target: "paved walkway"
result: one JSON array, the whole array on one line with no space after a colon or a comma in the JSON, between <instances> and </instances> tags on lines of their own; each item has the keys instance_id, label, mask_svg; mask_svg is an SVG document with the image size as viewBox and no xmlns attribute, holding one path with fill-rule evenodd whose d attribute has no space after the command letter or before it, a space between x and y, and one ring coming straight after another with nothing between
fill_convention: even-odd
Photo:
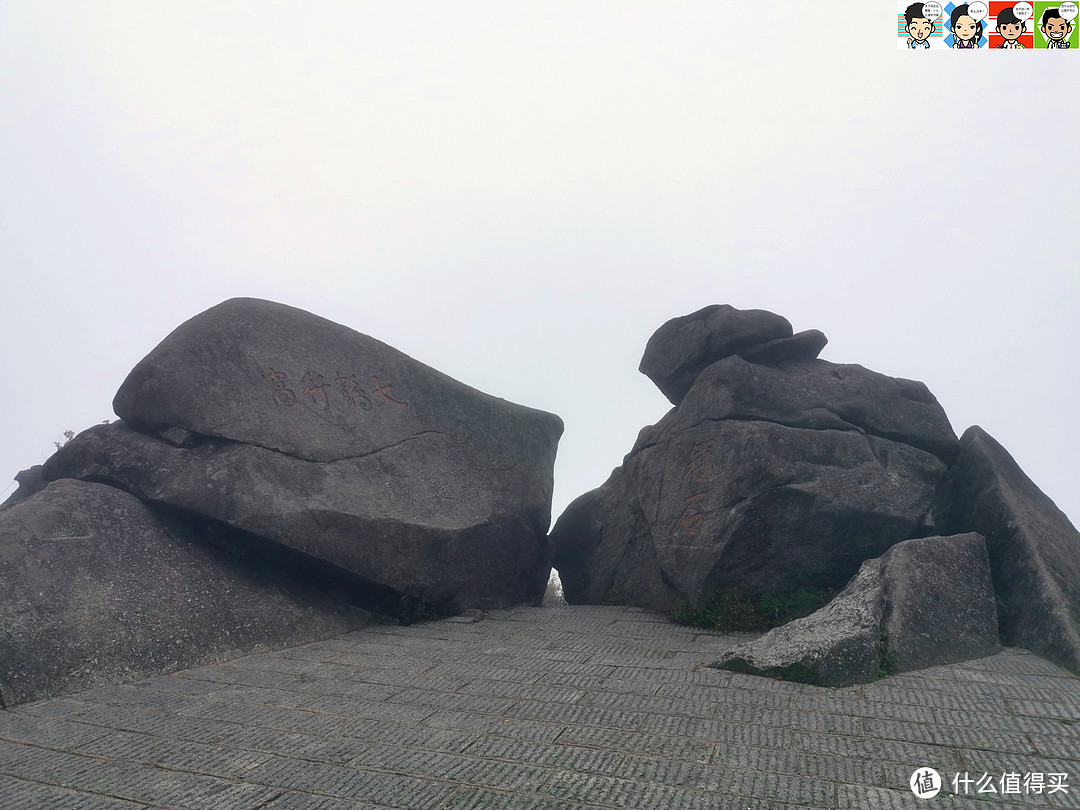
<instances>
[{"instance_id":1,"label":"paved walkway","mask_svg":"<svg viewBox=\"0 0 1080 810\"><path fill-rule=\"evenodd\" d=\"M378 807L539 810L597 808L897 808L1080 807L1080 680L1042 659L1013 649L987 659L902 675L851 689L824 689L703 668L740 637L700 633L637 609L577 606L500 611L477 623L450 620L408 627L379 626L318 643L0 711L0 809L195 808L294 810L361 810ZM920 801L909 788L909 777L921 765L939 770L946 785L938 797ZM952 778L966 775L968 796L952 796ZM1048 792L1064 773L1068 791ZM989 783L998 794L975 792Z\"/></svg>"}]
</instances>

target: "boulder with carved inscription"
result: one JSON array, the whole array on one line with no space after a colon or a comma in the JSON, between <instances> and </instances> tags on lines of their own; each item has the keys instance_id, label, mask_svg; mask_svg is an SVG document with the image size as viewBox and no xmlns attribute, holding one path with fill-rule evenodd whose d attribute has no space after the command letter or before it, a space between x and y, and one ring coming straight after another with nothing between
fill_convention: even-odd
<instances>
[{"instance_id":1,"label":"boulder with carved inscription","mask_svg":"<svg viewBox=\"0 0 1080 810\"><path fill-rule=\"evenodd\" d=\"M113 406L123 422L94 428L76 437L45 465L46 478L73 477L111 482L145 499L218 520L338 566L368 581L453 611L540 601L547 581L546 531L549 523L554 457L562 426L560 418L481 393L364 334L295 308L256 299L231 299L183 323L135 367L116 395Z\"/></svg>"},{"instance_id":2,"label":"boulder with carved inscription","mask_svg":"<svg viewBox=\"0 0 1080 810\"><path fill-rule=\"evenodd\" d=\"M655 425L642 430L634 447L604 485L571 503L552 530L555 562L569 602L620 603L669 610L682 603L698 609L727 594L753 600L802 592L823 593L841 588L867 559L879 556L898 541L933 533L932 507L935 491L959 445L942 409L922 383L888 377L856 365L840 365L813 358L785 358L776 365L763 365L732 353L701 370L680 403Z\"/></svg>"},{"instance_id":3,"label":"boulder with carved inscription","mask_svg":"<svg viewBox=\"0 0 1080 810\"><path fill-rule=\"evenodd\" d=\"M8 706L101 685L123 682L258 651L317 641L363 625L367 622L349 606L349 591L330 585L324 576L298 577L295 565L273 567L260 558L226 553L220 547L236 533L212 524L199 524L164 515L115 487L63 479L0 512L0 706Z\"/></svg>"}]
</instances>

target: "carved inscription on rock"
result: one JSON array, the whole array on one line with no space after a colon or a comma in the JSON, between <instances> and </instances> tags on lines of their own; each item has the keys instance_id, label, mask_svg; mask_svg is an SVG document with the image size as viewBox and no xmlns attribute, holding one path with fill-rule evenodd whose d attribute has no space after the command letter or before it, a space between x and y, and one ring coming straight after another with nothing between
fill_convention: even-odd
<instances>
[{"instance_id":1,"label":"carved inscription on rock","mask_svg":"<svg viewBox=\"0 0 1080 810\"><path fill-rule=\"evenodd\" d=\"M682 477L682 482L690 482L698 490L684 499L684 507L669 531L669 537L676 537L680 535L697 535L705 518L704 503L708 493L705 485L716 476L712 466L712 455L716 442L713 438L695 443L691 448L687 467Z\"/></svg>"},{"instance_id":2,"label":"carved inscription on rock","mask_svg":"<svg viewBox=\"0 0 1080 810\"><path fill-rule=\"evenodd\" d=\"M337 372L331 380L308 369L299 378L291 377L284 371L271 368L261 375L272 401L278 406L292 408L302 405L318 413L348 412L352 410L370 411L387 406L395 408L406 408L409 403L394 392L394 386L374 375L370 395L356 375Z\"/></svg>"}]
</instances>

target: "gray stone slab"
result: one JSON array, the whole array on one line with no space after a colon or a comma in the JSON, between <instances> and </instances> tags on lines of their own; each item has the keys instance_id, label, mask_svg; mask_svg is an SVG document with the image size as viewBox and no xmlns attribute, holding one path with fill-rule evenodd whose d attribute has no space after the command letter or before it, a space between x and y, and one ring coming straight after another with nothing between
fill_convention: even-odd
<instances>
[{"instance_id":1,"label":"gray stone slab","mask_svg":"<svg viewBox=\"0 0 1080 810\"><path fill-rule=\"evenodd\" d=\"M603 708L579 705L567 705L563 703L551 704L538 701L523 700L516 703L503 714L508 717L524 718L553 721L558 723L630 730L639 730L648 715L643 712L630 711L616 708Z\"/></svg>"},{"instance_id":2,"label":"gray stone slab","mask_svg":"<svg viewBox=\"0 0 1080 810\"><path fill-rule=\"evenodd\" d=\"M515 699L537 700L549 703L562 703L571 704L580 701L586 694L585 690L541 684L519 684L502 681L474 680L461 685L456 691L465 695L477 695Z\"/></svg>"},{"instance_id":3,"label":"gray stone slab","mask_svg":"<svg viewBox=\"0 0 1080 810\"><path fill-rule=\"evenodd\" d=\"M77 753L85 755L121 760L210 775L229 780L238 780L250 769L272 758L272 754L256 752L237 748L156 737L151 735L126 732L111 732L78 747Z\"/></svg>"},{"instance_id":4,"label":"gray stone slab","mask_svg":"<svg viewBox=\"0 0 1080 810\"><path fill-rule=\"evenodd\" d=\"M559 743L575 746L597 748L607 751L661 755L672 758L678 758L693 762L706 762L711 758L713 746L711 742L674 737L663 737L659 735L593 727L572 725L567 727L557 739Z\"/></svg>"},{"instance_id":5,"label":"gray stone slab","mask_svg":"<svg viewBox=\"0 0 1080 810\"><path fill-rule=\"evenodd\" d=\"M0 739L15 742L34 744L49 748L69 750L109 734L109 729L51 718L11 712L0 712Z\"/></svg>"},{"instance_id":6,"label":"gray stone slab","mask_svg":"<svg viewBox=\"0 0 1080 810\"><path fill-rule=\"evenodd\" d=\"M236 731L220 739L218 744L231 748L333 764L346 764L371 748L370 740L343 736L327 736L293 733L284 733L278 730L252 727L238 727Z\"/></svg>"},{"instance_id":7,"label":"gray stone slab","mask_svg":"<svg viewBox=\"0 0 1080 810\"><path fill-rule=\"evenodd\" d=\"M251 779L266 781L274 784L286 782L298 789L313 793L322 793L359 799L376 804L402 808L437 807L450 793L452 785L440 781L397 774L385 773L309 763L296 764L287 762L268 763L260 774L252 774Z\"/></svg>"},{"instance_id":8,"label":"gray stone slab","mask_svg":"<svg viewBox=\"0 0 1080 810\"><path fill-rule=\"evenodd\" d=\"M622 608L569 607L515 611L465 627L469 633L451 637L443 623L353 633L315 645L258 656L0 711L0 807L123 810L131 806L290 810L371 810L375 808L609 810L616 807L764 810L916 807L907 782L915 768L932 766L942 774L1027 767L1069 773L1070 794L984 802L973 796L949 798L949 807L1070 807L1080 795L1080 680L1034 656L1015 651L846 689L825 689L722 672L607 665L614 675L591 673L594 661L507 654L527 646L534 629L545 643L569 643L584 656L591 641L644 661L658 649L656 638L613 638L609 630ZM679 640L693 635L641 612L626 614L631 632L668 627ZM359 659L429 661L430 670L339 662L341 654ZM454 661L440 661L430 644L459 651Z\"/></svg>"},{"instance_id":9,"label":"gray stone slab","mask_svg":"<svg viewBox=\"0 0 1080 810\"><path fill-rule=\"evenodd\" d=\"M397 702L357 700L339 696L325 696L316 698L304 705L304 710L319 713L329 717L338 716L385 720L412 725L418 724L435 712L436 708L422 704L412 705Z\"/></svg>"},{"instance_id":10,"label":"gray stone slab","mask_svg":"<svg viewBox=\"0 0 1080 810\"><path fill-rule=\"evenodd\" d=\"M519 792L509 792L471 786L462 786L455 789L438 810L584 810L597 807L597 805L563 801L547 798L523 795Z\"/></svg>"},{"instance_id":11,"label":"gray stone slab","mask_svg":"<svg viewBox=\"0 0 1080 810\"><path fill-rule=\"evenodd\" d=\"M265 806L266 810L386 810L392 805L378 805L367 802L359 802L347 799L315 795L310 793L285 792L269 804Z\"/></svg>"},{"instance_id":12,"label":"gray stone slab","mask_svg":"<svg viewBox=\"0 0 1080 810\"><path fill-rule=\"evenodd\" d=\"M423 707L434 709L448 709L456 711L465 711L486 714L506 714L517 702L511 698L495 696L488 694L464 694L457 692L434 691L421 689L403 689L387 699L389 703L410 707L418 711Z\"/></svg>"},{"instance_id":13,"label":"gray stone slab","mask_svg":"<svg viewBox=\"0 0 1080 810\"><path fill-rule=\"evenodd\" d=\"M552 741L566 728L563 724L550 722L517 718L503 718L496 716L471 714L463 712L438 711L424 720L424 725L441 728L475 732L479 734L495 734L516 738Z\"/></svg>"},{"instance_id":14,"label":"gray stone slab","mask_svg":"<svg viewBox=\"0 0 1080 810\"><path fill-rule=\"evenodd\" d=\"M0 796L3 800L4 810L42 810L42 808L64 808L64 810L133 810L146 806L114 798L90 794L58 787L4 776L0 776Z\"/></svg>"}]
</instances>

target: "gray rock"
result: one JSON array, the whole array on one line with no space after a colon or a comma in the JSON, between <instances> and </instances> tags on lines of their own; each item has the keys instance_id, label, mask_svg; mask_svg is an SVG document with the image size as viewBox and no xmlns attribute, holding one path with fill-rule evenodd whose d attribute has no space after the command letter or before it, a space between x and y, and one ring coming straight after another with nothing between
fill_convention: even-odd
<instances>
[{"instance_id":1,"label":"gray rock","mask_svg":"<svg viewBox=\"0 0 1080 810\"><path fill-rule=\"evenodd\" d=\"M986 538L999 606L1001 637L1009 645L1027 648L1080 674L1080 533L1047 495L1038 488L999 443L978 426L970 427L961 438L959 456L947 475L936 505L939 522L949 531L977 531Z\"/></svg>"},{"instance_id":2,"label":"gray rock","mask_svg":"<svg viewBox=\"0 0 1080 810\"><path fill-rule=\"evenodd\" d=\"M741 357L751 362L768 365L773 365L789 361L816 359L828 342L827 337L820 330L807 330L786 338L782 338L753 346L738 353Z\"/></svg>"},{"instance_id":3,"label":"gray rock","mask_svg":"<svg viewBox=\"0 0 1080 810\"><path fill-rule=\"evenodd\" d=\"M976 532L951 536L911 539L892 547L882 558L886 600L882 627L891 671L901 672L992 655L1000 650L998 621L986 540Z\"/></svg>"},{"instance_id":4,"label":"gray rock","mask_svg":"<svg viewBox=\"0 0 1080 810\"><path fill-rule=\"evenodd\" d=\"M163 504L217 520L327 562L369 581L456 613L471 607L494 608L541 600L548 573L543 532L549 493L526 466L499 471L479 466L452 436L432 432L372 454L326 463L308 461L253 445L209 439L189 450L136 431L121 421L84 431L46 462L45 475L51 479L68 477L107 482L152 503Z\"/></svg>"},{"instance_id":5,"label":"gray rock","mask_svg":"<svg viewBox=\"0 0 1080 810\"><path fill-rule=\"evenodd\" d=\"M368 455L424 435L442 434L453 437L489 466L529 465L540 479L549 479L562 423L558 416L513 404L477 391L371 337L299 309L264 300L241 298L228 300L188 320L172 332L132 370L114 398L115 413L140 431L155 433L174 427L197 434L255 445L311 461L329 462Z\"/></svg>"},{"instance_id":6,"label":"gray rock","mask_svg":"<svg viewBox=\"0 0 1080 810\"><path fill-rule=\"evenodd\" d=\"M651 379L673 404L678 405L701 371L715 361L757 345L792 336L792 327L784 317L762 310L739 310L726 304L709 306L688 315L674 318L662 325L649 339L639 367L640 371Z\"/></svg>"},{"instance_id":7,"label":"gray rock","mask_svg":"<svg viewBox=\"0 0 1080 810\"><path fill-rule=\"evenodd\" d=\"M764 420L793 427L821 430L855 431L905 444L933 454L948 464L954 460L959 449L959 442L941 406L923 383L884 375L855 364L836 364L821 360L788 363L774 367L749 362L738 356L732 356L712 364L702 373L677 410L680 424L691 425L703 419Z\"/></svg>"},{"instance_id":8,"label":"gray rock","mask_svg":"<svg viewBox=\"0 0 1080 810\"><path fill-rule=\"evenodd\" d=\"M298 309L255 299L232 299L182 324L133 369L113 402L126 424L102 426L81 434L46 464L46 476L108 481L146 499L218 520L330 563L367 580L452 611L500 607L541 600L549 569L547 545L554 458L562 426L560 418L478 392L374 339Z\"/></svg>"},{"instance_id":9,"label":"gray rock","mask_svg":"<svg viewBox=\"0 0 1080 810\"><path fill-rule=\"evenodd\" d=\"M838 596L826 606L807 617L795 620L770 631L757 640L741 644L725 652L712 667L823 686L842 686L871 681L878 677L884 662L881 647L881 620L884 598L884 589L880 559L865 561L858 573Z\"/></svg>"},{"instance_id":10,"label":"gray rock","mask_svg":"<svg viewBox=\"0 0 1080 810\"><path fill-rule=\"evenodd\" d=\"M30 468L20 471L14 478L19 486L6 501L0 504L0 508L6 507L30 497L45 488L47 483L42 474L43 465L34 465Z\"/></svg>"},{"instance_id":11,"label":"gray rock","mask_svg":"<svg viewBox=\"0 0 1080 810\"><path fill-rule=\"evenodd\" d=\"M177 519L159 515L134 497L106 485L65 480L52 483L44 490L0 513L0 694L7 706L105 684L123 682L253 652L315 641L361 626L365 620L350 608L344 594L286 578L252 561L245 562L199 542L193 529Z\"/></svg>"},{"instance_id":12,"label":"gray rock","mask_svg":"<svg viewBox=\"0 0 1080 810\"><path fill-rule=\"evenodd\" d=\"M735 671L799 681L822 686L845 686L871 681L887 672L902 672L992 655L1000 650L996 612L985 539L976 533L954 536L911 539L893 546L879 559L867 560L841 593L821 610L775 629L756 640L728 650L714 666Z\"/></svg>"},{"instance_id":13,"label":"gray rock","mask_svg":"<svg viewBox=\"0 0 1080 810\"><path fill-rule=\"evenodd\" d=\"M959 444L941 407L922 383L886 377L856 365L838 365L819 360L789 361L772 368L732 355L705 368L680 404L655 425L642 430L630 454L602 487L572 502L551 531L554 557L569 602L628 604L668 611L683 602L697 610L726 592L753 596L807 589L837 590L854 575L863 561L908 538L935 533L931 513L934 495Z\"/></svg>"},{"instance_id":14,"label":"gray rock","mask_svg":"<svg viewBox=\"0 0 1080 810\"><path fill-rule=\"evenodd\" d=\"M683 602L698 610L726 592L751 597L805 590L839 590L855 573L864 560L881 555L891 545L929 530L928 517L937 484L946 468L936 457L906 445L852 431L793 428L765 421L707 420L686 427L674 412L659 423L653 441L635 450L604 486L573 501L551 531L555 561L568 603L629 604L668 612Z\"/></svg>"}]
</instances>

